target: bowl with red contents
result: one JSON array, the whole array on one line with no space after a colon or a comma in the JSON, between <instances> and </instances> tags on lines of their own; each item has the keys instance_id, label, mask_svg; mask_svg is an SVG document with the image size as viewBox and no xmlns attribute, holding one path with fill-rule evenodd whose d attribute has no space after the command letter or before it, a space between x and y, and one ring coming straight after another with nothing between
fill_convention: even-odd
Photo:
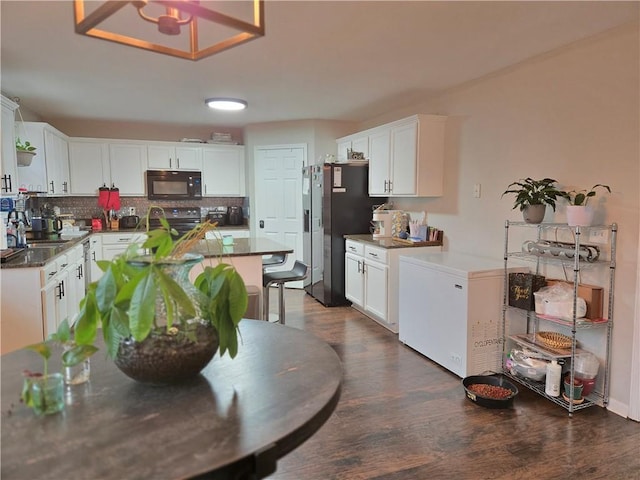
<instances>
[{"instance_id":1,"label":"bowl with red contents","mask_svg":"<svg viewBox=\"0 0 640 480\"><path fill-rule=\"evenodd\" d=\"M481 375L465 377L462 382L467 398L471 401L487 408L507 408L511 406L515 397L518 393L517 387L506 379L503 375Z\"/></svg>"}]
</instances>

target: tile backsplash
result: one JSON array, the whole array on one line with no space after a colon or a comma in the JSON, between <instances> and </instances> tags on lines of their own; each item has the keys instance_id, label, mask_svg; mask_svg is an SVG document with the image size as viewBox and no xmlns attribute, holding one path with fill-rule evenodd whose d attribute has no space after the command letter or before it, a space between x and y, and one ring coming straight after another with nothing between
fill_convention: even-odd
<instances>
[{"instance_id":1,"label":"tile backsplash","mask_svg":"<svg viewBox=\"0 0 640 480\"><path fill-rule=\"evenodd\" d=\"M129 215L129 207L135 207L137 216L144 216L150 206L158 206L163 208L200 206L201 217L205 217L210 208L218 206L243 206L245 197L206 197L199 201L172 201L150 200L145 197L121 197L121 207L117 213L118 217ZM62 214L73 214L76 219L90 219L102 216L102 210L98 205L98 197L33 197L31 207L37 210L46 203L50 205L59 207Z\"/></svg>"}]
</instances>

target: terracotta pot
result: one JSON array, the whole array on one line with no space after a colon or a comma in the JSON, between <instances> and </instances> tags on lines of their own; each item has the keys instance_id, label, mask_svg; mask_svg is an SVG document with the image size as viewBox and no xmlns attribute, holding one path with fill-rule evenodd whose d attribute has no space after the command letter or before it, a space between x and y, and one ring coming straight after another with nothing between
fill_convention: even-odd
<instances>
[{"instance_id":1,"label":"terracotta pot","mask_svg":"<svg viewBox=\"0 0 640 480\"><path fill-rule=\"evenodd\" d=\"M522 210L525 223L537 224L541 223L544 218L546 211L546 205L541 204L539 205L528 205Z\"/></svg>"}]
</instances>

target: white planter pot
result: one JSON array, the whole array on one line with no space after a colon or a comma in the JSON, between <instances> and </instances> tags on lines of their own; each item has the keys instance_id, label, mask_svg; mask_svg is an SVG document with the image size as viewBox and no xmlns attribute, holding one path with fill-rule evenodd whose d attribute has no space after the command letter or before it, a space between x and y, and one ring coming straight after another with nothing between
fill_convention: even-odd
<instances>
[{"instance_id":1,"label":"white planter pot","mask_svg":"<svg viewBox=\"0 0 640 480\"><path fill-rule=\"evenodd\" d=\"M25 151L21 151L17 150L16 153L17 165L20 166L30 166L34 157L36 153L34 152Z\"/></svg>"},{"instance_id":2,"label":"white planter pot","mask_svg":"<svg viewBox=\"0 0 640 480\"><path fill-rule=\"evenodd\" d=\"M582 206L568 205L566 209L567 224L570 226L588 226L592 225L593 218L594 212L592 208L588 206Z\"/></svg>"}]
</instances>

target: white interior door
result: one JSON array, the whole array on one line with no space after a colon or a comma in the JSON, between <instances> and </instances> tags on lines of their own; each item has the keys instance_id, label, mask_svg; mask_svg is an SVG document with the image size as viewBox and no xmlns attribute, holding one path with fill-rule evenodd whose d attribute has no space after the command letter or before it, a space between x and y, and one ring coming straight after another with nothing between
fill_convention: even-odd
<instances>
[{"instance_id":1,"label":"white interior door","mask_svg":"<svg viewBox=\"0 0 640 480\"><path fill-rule=\"evenodd\" d=\"M295 251L288 259L287 267L292 267L295 260L303 260L303 222L302 189L302 169L305 163L306 148L302 146L279 146L277 147L257 147L255 154L255 196L252 202L252 215L255 219L255 231L257 236L266 237L291 248ZM302 288L302 282L297 282L286 285L289 287Z\"/></svg>"}]
</instances>

